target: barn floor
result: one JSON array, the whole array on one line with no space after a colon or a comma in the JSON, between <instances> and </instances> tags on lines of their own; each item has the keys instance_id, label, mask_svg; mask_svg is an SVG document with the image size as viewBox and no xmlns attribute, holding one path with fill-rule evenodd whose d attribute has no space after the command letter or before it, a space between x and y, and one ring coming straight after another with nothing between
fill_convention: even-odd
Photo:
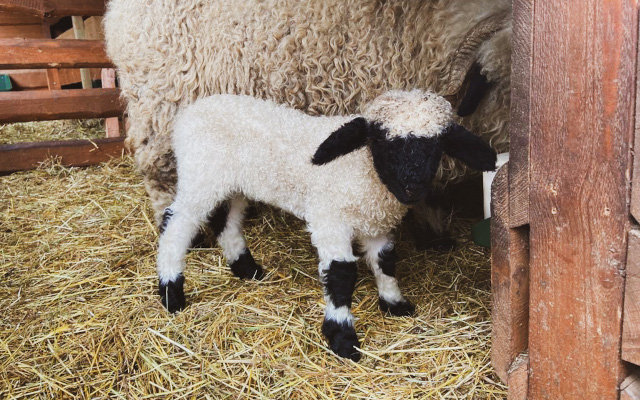
<instances>
[{"instance_id":1,"label":"barn floor","mask_svg":"<svg viewBox=\"0 0 640 400\"><path fill-rule=\"evenodd\" d=\"M362 264L353 305L364 354L359 364L343 360L330 353L320 332L323 310L321 288L316 279L316 256L300 220L264 206L247 222L247 240L256 260L265 264L268 274L262 282L237 280L228 270L218 248L195 250L189 254L186 274L187 310L174 316L168 315L157 298L154 265L156 230L140 178L133 171L130 157L96 167L81 169L64 168L52 162L37 170L0 177L0 376L0 398L140 399L144 398L233 399L405 399L506 398L505 386L499 384L490 364L490 253L469 241L469 226L478 219L453 218L452 227L460 244L454 252L415 251L407 232L399 232L399 280L407 297L417 305L415 317L400 318L384 317L378 309L374 279Z\"/></svg>"}]
</instances>

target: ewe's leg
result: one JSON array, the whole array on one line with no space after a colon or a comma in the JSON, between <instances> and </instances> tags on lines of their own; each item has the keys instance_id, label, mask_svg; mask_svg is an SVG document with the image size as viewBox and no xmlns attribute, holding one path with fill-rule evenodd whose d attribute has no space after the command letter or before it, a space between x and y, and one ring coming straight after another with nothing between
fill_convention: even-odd
<instances>
[{"instance_id":1,"label":"ewe's leg","mask_svg":"<svg viewBox=\"0 0 640 400\"><path fill-rule=\"evenodd\" d=\"M247 206L247 202L243 196L237 196L229 202L228 212L226 215L226 224L220 225L221 221L220 217L216 223L224 228L218 237L218 242L222 248L225 257L234 275L242 279L261 279L264 275L262 267L256 263L247 247L242 231L244 218L244 212Z\"/></svg>"},{"instance_id":2,"label":"ewe's leg","mask_svg":"<svg viewBox=\"0 0 640 400\"><path fill-rule=\"evenodd\" d=\"M444 214L441 207L433 204L428 204L424 201L414 205L410 212L412 230L416 247L421 250L430 249L445 251L449 251L455 247L456 241L450 237L450 233L445 229L444 218Z\"/></svg>"},{"instance_id":3,"label":"ewe's leg","mask_svg":"<svg viewBox=\"0 0 640 400\"><path fill-rule=\"evenodd\" d=\"M183 309L185 305L184 288L183 290L184 280L183 272L185 265L185 256L192 239L196 235L207 216L206 212L198 211L191 207L174 203L171 207L166 209L163 218L160 228L161 234L159 239L157 265L157 271L159 279L159 294L165 307L172 313Z\"/></svg>"},{"instance_id":4,"label":"ewe's leg","mask_svg":"<svg viewBox=\"0 0 640 400\"><path fill-rule=\"evenodd\" d=\"M363 239L361 242L367 263L375 276L379 294L379 306L383 312L388 312L396 316L408 316L413 314L415 307L403 297L395 277L395 271L396 253L393 247L393 244L385 234L377 237Z\"/></svg>"},{"instance_id":5,"label":"ewe's leg","mask_svg":"<svg viewBox=\"0 0 640 400\"><path fill-rule=\"evenodd\" d=\"M352 302L352 297L357 277L356 259L352 251L350 232L337 232L312 230L312 240L318 251L320 260L319 267L320 279L324 286L324 296L326 304L324 321L322 327L322 332L326 336L332 350L340 356L356 361L360 360L361 354L355 349L360 347L354 327L354 320L350 309Z\"/></svg>"}]
</instances>

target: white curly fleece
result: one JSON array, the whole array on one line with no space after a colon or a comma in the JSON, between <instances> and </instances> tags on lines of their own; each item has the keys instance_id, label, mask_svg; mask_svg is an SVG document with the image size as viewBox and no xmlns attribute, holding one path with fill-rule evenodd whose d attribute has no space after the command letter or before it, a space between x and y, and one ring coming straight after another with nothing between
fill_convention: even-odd
<instances>
[{"instance_id":1,"label":"white curly fleece","mask_svg":"<svg viewBox=\"0 0 640 400\"><path fill-rule=\"evenodd\" d=\"M363 116L370 120L384 121L383 128L388 129L387 138L413 136L433 137L443 132L443 127L448 125L453 120L454 114L451 104L443 97L431 92L416 89L408 92L397 90L389 91L379 96L364 109Z\"/></svg>"},{"instance_id":2,"label":"white curly fleece","mask_svg":"<svg viewBox=\"0 0 640 400\"><path fill-rule=\"evenodd\" d=\"M178 200L182 196L210 199L227 199L235 192L240 192L248 198L264 202L281 208L307 221L312 232L317 232L316 221L325 228L334 217L335 225L351 227L346 235L376 236L389 231L397 225L407 210L387 189L378 177L368 148L359 149L321 166L312 165L311 159L318 147L330 134L356 116L312 117L300 111L247 96L216 95L198 101L178 114L173 140L178 166ZM207 201L203 205L208 213L214 205ZM335 229L332 235L344 229Z\"/></svg>"}]
</instances>

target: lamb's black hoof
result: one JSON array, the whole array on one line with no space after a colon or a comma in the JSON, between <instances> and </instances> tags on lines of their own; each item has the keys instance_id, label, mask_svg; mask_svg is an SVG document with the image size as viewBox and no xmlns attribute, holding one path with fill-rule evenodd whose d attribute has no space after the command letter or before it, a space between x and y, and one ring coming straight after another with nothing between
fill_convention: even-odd
<instances>
[{"instance_id":1,"label":"lamb's black hoof","mask_svg":"<svg viewBox=\"0 0 640 400\"><path fill-rule=\"evenodd\" d=\"M360 348L360 346L354 327L348 324L325 319L322 326L322 331L329 343L330 347L334 353L341 357L349 359L358 362L361 357L361 353L355 348Z\"/></svg>"},{"instance_id":2,"label":"lamb's black hoof","mask_svg":"<svg viewBox=\"0 0 640 400\"><path fill-rule=\"evenodd\" d=\"M416 250L433 250L443 252L448 252L455 249L457 243L455 239L448 237L435 237L437 238L423 239L415 239Z\"/></svg>"},{"instance_id":3,"label":"lamb's black hoof","mask_svg":"<svg viewBox=\"0 0 640 400\"><path fill-rule=\"evenodd\" d=\"M172 313L183 310L186 304L183 287L184 283L184 276L180 275L175 281L170 281L166 284L159 283L159 293L162 303L169 312Z\"/></svg>"},{"instance_id":4,"label":"lamb's black hoof","mask_svg":"<svg viewBox=\"0 0 640 400\"><path fill-rule=\"evenodd\" d=\"M231 270L235 276L241 279L252 279L261 280L264 276L264 272L261 266L256 263L250 252L247 250L241 254L239 258L230 265Z\"/></svg>"},{"instance_id":5,"label":"lamb's black hoof","mask_svg":"<svg viewBox=\"0 0 640 400\"><path fill-rule=\"evenodd\" d=\"M399 303L391 303L379 297L379 306L381 310L385 313L389 313L394 316L410 316L414 314L415 310L415 306L411 303L407 301L397 302Z\"/></svg>"}]
</instances>

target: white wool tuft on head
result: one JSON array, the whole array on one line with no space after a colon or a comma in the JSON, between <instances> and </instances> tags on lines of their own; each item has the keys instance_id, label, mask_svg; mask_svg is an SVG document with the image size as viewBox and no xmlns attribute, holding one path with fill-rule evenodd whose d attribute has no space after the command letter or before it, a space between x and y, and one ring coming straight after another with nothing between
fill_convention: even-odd
<instances>
[{"instance_id":1,"label":"white wool tuft on head","mask_svg":"<svg viewBox=\"0 0 640 400\"><path fill-rule=\"evenodd\" d=\"M369 103L363 112L363 116L369 120L381 123L383 128L388 129L387 138L412 136L420 137L433 137L443 132L444 128L450 124L454 117L454 113L451 104L444 98L431 91L415 89L411 91L391 90L379 96Z\"/></svg>"}]
</instances>

